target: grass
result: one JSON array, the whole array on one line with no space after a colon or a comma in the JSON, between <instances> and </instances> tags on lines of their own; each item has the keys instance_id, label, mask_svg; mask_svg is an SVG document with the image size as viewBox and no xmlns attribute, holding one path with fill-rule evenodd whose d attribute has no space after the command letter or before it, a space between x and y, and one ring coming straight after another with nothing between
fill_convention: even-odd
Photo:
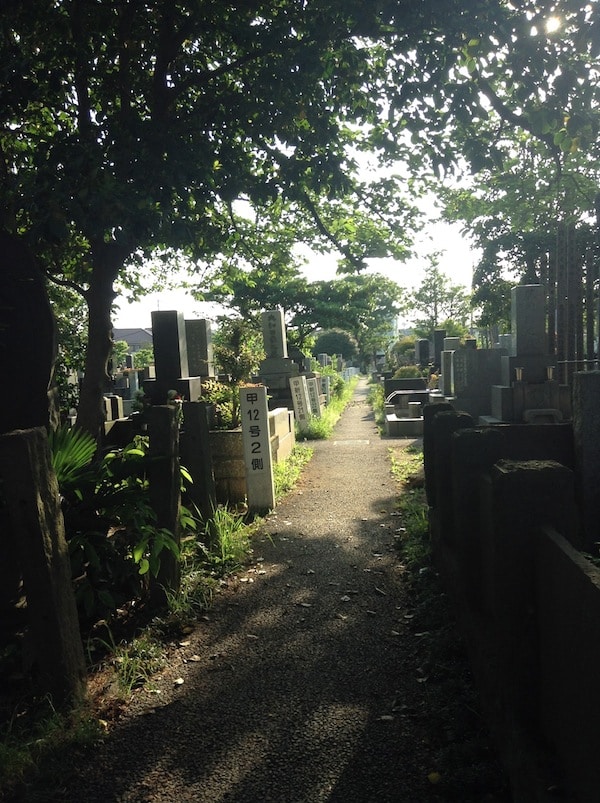
<instances>
[{"instance_id":1,"label":"grass","mask_svg":"<svg viewBox=\"0 0 600 803\"><path fill-rule=\"evenodd\" d=\"M93 746L103 735L102 724L84 704L68 714L56 711L47 697L33 703L17 704L8 720L0 729L0 799L4 799L1 792L18 792L18 799L41 802L51 799L51 788L59 786L68 766L73 760L74 751ZM28 788L33 787L42 790L38 794ZM27 792L20 794L27 788Z\"/></svg>"},{"instance_id":2,"label":"grass","mask_svg":"<svg viewBox=\"0 0 600 803\"><path fill-rule=\"evenodd\" d=\"M397 543L408 569L417 570L426 567L430 561L430 553L428 511L422 473L423 458L421 447L410 446L402 450L389 449L392 473L403 489L397 504L399 517L403 526L399 528Z\"/></svg>"},{"instance_id":3,"label":"grass","mask_svg":"<svg viewBox=\"0 0 600 803\"><path fill-rule=\"evenodd\" d=\"M372 408L374 413L376 425L381 435L385 430L385 400L384 387L381 383L370 385L368 396L368 401Z\"/></svg>"},{"instance_id":4,"label":"grass","mask_svg":"<svg viewBox=\"0 0 600 803\"><path fill-rule=\"evenodd\" d=\"M305 444L296 444L290 456L284 461L274 464L275 498L278 501L295 487L301 474L302 470L312 457L313 453L313 449Z\"/></svg>"},{"instance_id":5,"label":"grass","mask_svg":"<svg viewBox=\"0 0 600 803\"><path fill-rule=\"evenodd\" d=\"M339 393L333 394L329 403L323 410L321 417L310 416L307 429L302 431L299 436L306 440L322 440L330 438L334 428L345 408L352 398L357 384L359 380L359 376L353 376L349 381L339 384Z\"/></svg>"}]
</instances>

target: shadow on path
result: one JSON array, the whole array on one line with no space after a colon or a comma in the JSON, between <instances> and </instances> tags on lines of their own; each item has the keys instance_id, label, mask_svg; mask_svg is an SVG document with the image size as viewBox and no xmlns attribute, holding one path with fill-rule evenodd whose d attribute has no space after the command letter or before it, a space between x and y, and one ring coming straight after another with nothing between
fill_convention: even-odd
<instances>
[{"instance_id":1,"label":"shadow on path","mask_svg":"<svg viewBox=\"0 0 600 803\"><path fill-rule=\"evenodd\" d=\"M341 420L331 441L319 443L298 487L266 521L264 531L255 542L252 564L224 589L209 616L174 651L173 663L152 689L140 692L122 721L64 788L46 799L74 803L206 803L237 802L315 803L322 801L345 803L414 803L443 799L427 777L432 771L431 712L415 645L419 637L411 626L404 570L395 548L397 488L391 475L387 443L377 436L371 413L365 407L366 388L363 382Z\"/></svg>"}]
</instances>

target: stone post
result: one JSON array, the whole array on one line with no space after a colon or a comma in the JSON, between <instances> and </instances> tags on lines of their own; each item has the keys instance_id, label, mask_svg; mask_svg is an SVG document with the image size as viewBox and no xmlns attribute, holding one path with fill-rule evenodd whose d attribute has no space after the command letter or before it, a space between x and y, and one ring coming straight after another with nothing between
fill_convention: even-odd
<instances>
[{"instance_id":1,"label":"stone post","mask_svg":"<svg viewBox=\"0 0 600 803\"><path fill-rule=\"evenodd\" d=\"M247 487L248 508L252 512L262 513L275 507L275 495L268 415L267 390L265 386L257 385L240 389L240 412L242 423L242 430Z\"/></svg>"},{"instance_id":2,"label":"stone post","mask_svg":"<svg viewBox=\"0 0 600 803\"><path fill-rule=\"evenodd\" d=\"M576 372L573 377L573 428L577 474L577 491L583 518L583 542L589 551L600 538L600 380L600 370L585 372Z\"/></svg>"},{"instance_id":3,"label":"stone post","mask_svg":"<svg viewBox=\"0 0 600 803\"><path fill-rule=\"evenodd\" d=\"M536 732L539 716L539 675L537 643L538 637L535 605L535 563L536 541L541 527L547 524L570 540L576 519L573 471L553 461L523 461L501 460L481 480L481 512L482 568L485 612L491 617L490 632L494 639L496 655L490 658L499 679L499 707L510 720L505 727L512 729L514 717L519 726L530 732Z\"/></svg>"},{"instance_id":4,"label":"stone post","mask_svg":"<svg viewBox=\"0 0 600 803\"><path fill-rule=\"evenodd\" d=\"M180 545L179 518L181 495L181 481L179 457L179 427L176 410L169 406L152 406L148 412L149 449L148 454L148 474L150 490L150 502L156 514L156 527L167 529L172 535L177 545ZM166 592L178 591L180 578L180 569L179 558L166 548L160 555L160 567L157 578L151 578L151 593L154 604L162 605L166 599Z\"/></svg>"},{"instance_id":5,"label":"stone post","mask_svg":"<svg viewBox=\"0 0 600 803\"><path fill-rule=\"evenodd\" d=\"M203 402L183 402L184 428L181 439L181 461L192 477L193 481L187 492L191 500L198 509L205 523L212 519L216 504L215 482L211 455L207 404Z\"/></svg>"}]
</instances>

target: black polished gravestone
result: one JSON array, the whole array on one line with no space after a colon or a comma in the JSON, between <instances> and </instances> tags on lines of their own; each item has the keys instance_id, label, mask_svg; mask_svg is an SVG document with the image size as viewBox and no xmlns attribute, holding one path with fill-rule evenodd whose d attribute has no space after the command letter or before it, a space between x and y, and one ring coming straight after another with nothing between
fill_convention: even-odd
<instances>
[{"instance_id":1,"label":"black polished gravestone","mask_svg":"<svg viewBox=\"0 0 600 803\"><path fill-rule=\"evenodd\" d=\"M33 256L25 245L16 237L0 230L0 370L5 382L4 392L0 396L0 433L40 426L47 427L54 413L49 394L56 355L55 323L41 272L37 269Z\"/></svg>"}]
</instances>

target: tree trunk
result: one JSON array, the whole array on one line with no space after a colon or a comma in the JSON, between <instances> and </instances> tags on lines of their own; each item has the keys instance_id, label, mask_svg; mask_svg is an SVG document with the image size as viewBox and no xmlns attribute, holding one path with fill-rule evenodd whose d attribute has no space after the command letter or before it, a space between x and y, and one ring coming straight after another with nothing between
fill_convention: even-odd
<instances>
[{"instance_id":1,"label":"tree trunk","mask_svg":"<svg viewBox=\"0 0 600 803\"><path fill-rule=\"evenodd\" d=\"M548 331L548 346L549 354L554 355L557 353L557 318L556 314L557 304L557 242L548 253L547 278Z\"/></svg>"},{"instance_id":2,"label":"tree trunk","mask_svg":"<svg viewBox=\"0 0 600 803\"><path fill-rule=\"evenodd\" d=\"M92 250L92 275L86 295L89 315L87 344L84 374L77 417L77 426L93 435L97 440L102 436L105 417L102 399L104 394L111 391L111 378L108 373L108 365L113 345L111 312L114 299L116 295L113 284L129 252L112 244L102 244Z\"/></svg>"},{"instance_id":3,"label":"tree trunk","mask_svg":"<svg viewBox=\"0 0 600 803\"><path fill-rule=\"evenodd\" d=\"M558 365L559 381L566 383L567 379L565 362L567 358L567 339L566 335L567 321L567 248L567 224L560 222L558 229L556 256L556 347L556 353Z\"/></svg>"},{"instance_id":4,"label":"tree trunk","mask_svg":"<svg viewBox=\"0 0 600 803\"><path fill-rule=\"evenodd\" d=\"M572 376L577 367L576 361L578 357L577 350L577 333L580 328L581 309L576 307L581 296L581 266L577 257L576 242L577 238L575 224L570 222L567 229L567 243L566 266L567 270L566 283L566 303L567 309L566 336L567 384L572 385Z\"/></svg>"},{"instance_id":5,"label":"tree trunk","mask_svg":"<svg viewBox=\"0 0 600 803\"><path fill-rule=\"evenodd\" d=\"M587 361L593 360L595 348L594 342L595 326L595 314L596 312L594 304L595 276L594 246L590 243L587 247L585 261L585 309L586 317L585 322L586 326L585 339L585 357ZM592 366L590 362L586 362L586 369L591 370Z\"/></svg>"},{"instance_id":6,"label":"tree trunk","mask_svg":"<svg viewBox=\"0 0 600 803\"><path fill-rule=\"evenodd\" d=\"M51 695L55 705L68 705L81 699L85 692L85 665L74 595L71 583L71 569L63 522L58 485L52 466L45 427L15 431L0 437L0 474L6 498L6 506L22 569L27 603L32 670L36 674L40 692Z\"/></svg>"}]
</instances>

